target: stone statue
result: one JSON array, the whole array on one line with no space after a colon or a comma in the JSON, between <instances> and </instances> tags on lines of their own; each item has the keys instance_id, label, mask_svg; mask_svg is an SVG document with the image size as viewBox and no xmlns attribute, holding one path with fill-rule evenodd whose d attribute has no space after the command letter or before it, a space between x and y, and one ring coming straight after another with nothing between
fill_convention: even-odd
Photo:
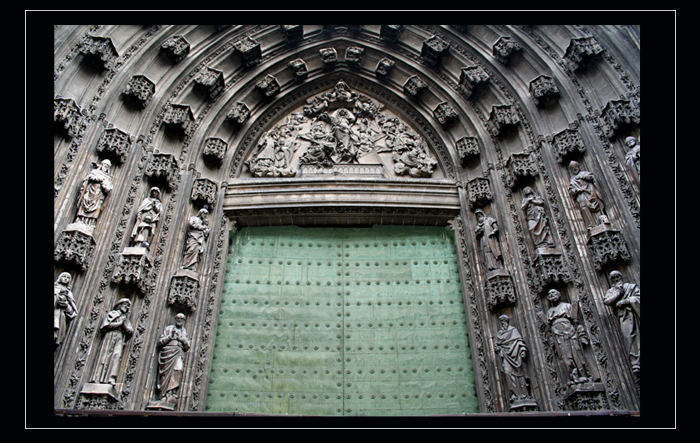
<instances>
[{"instance_id":1,"label":"stone statue","mask_svg":"<svg viewBox=\"0 0 700 443\"><path fill-rule=\"evenodd\" d=\"M131 235L131 246L143 246L147 248L151 241L151 239L161 215L163 208L160 198L161 192L157 186L150 189L149 197L143 200L137 211L136 220Z\"/></svg>"},{"instance_id":2,"label":"stone statue","mask_svg":"<svg viewBox=\"0 0 700 443\"><path fill-rule=\"evenodd\" d=\"M309 134L300 135L299 137L312 143L300 158L300 163L305 164L312 164L326 167L330 167L335 163L331 156L335 152L336 142L333 136L327 128L325 123L317 120L311 126Z\"/></svg>"},{"instance_id":3,"label":"stone statue","mask_svg":"<svg viewBox=\"0 0 700 443\"><path fill-rule=\"evenodd\" d=\"M187 269L193 269L198 264L200 255L203 253L206 247L206 240L210 231L207 218L208 210L205 208L201 208L197 215L189 218L189 227L186 238L182 268Z\"/></svg>"},{"instance_id":4,"label":"stone statue","mask_svg":"<svg viewBox=\"0 0 700 443\"><path fill-rule=\"evenodd\" d=\"M640 143L635 137L631 136L625 139L625 144L629 149L625 156L626 163L630 168L634 170L640 175Z\"/></svg>"},{"instance_id":5,"label":"stone statue","mask_svg":"<svg viewBox=\"0 0 700 443\"><path fill-rule=\"evenodd\" d=\"M590 382L599 379L596 371L587 364L583 351L582 344L588 344L588 340L585 334L585 330L581 324L576 327L578 312L578 305L561 301L561 293L555 289L551 289L546 297L550 304L545 321L549 326L554 338L556 351L560 358L567 368L569 380L567 384L571 385Z\"/></svg>"},{"instance_id":6,"label":"stone statue","mask_svg":"<svg viewBox=\"0 0 700 443\"><path fill-rule=\"evenodd\" d=\"M552 248L555 247L544 206L544 200L528 186L523 189L524 197L521 204L521 208L525 213L528 229L530 231L531 237L536 248L541 247L548 247Z\"/></svg>"},{"instance_id":7,"label":"stone statue","mask_svg":"<svg viewBox=\"0 0 700 443\"><path fill-rule=\"evenodd\" d=\"M569 165L570 177L569 193L577 202L582 213L584 221L589 227L594 225L596 218L596 214L605 214L605 206L602 198L602 194L596 182L595 176L590 171L581 170L579 163L575 161L571 161Z\"/></svg>"},{"instance_id":8,"label":"stone statue","mask_svg":"<svg viewBox=\"0 0 700 443\"><path fill-rule=\"evenodd\" d=\"M612 286L606 291L604 302L607 305L612 306L619 320L620 327L629 357L633 372L640 373L640 289L635 283L624 283L622 274L618 271L612 271L609 275Z\"/></svg>"},{"instance_id":9,"label":"stone statue","mask_svg":"<svg viewBox=\"0 0 700 443\"><path fill-rule=\"evenodd\" d=\"M501 315L499 318L499 328L495 343L495 347L501 360L502 365L502 369L506 376L506 380L509 392L509 398L511 402L519 400L529 399L530 397L525 376L523 363L528 351L527 347L518 330L509 324L511 318L507 315Z\"/></svg>"},{"instance_id":10,"label":"stone statue","mask_svg":"<svg viewBox=\"0 0 700 443\"><path fill-rule=\"evenodd\" d=\"M122 298L114 305L113 309L108 312L100 328L103 336L101 345L96 362L95 368L89 382L105 384L116 385L116 380L119 369L124 345L130 338L133 334L133 328L129 320L128 316L131 305L130 299Z\"/></svg>"},{"instance_id":11,"label":"stone statue","mask_svg":"<svg viewBox=\"0 0 700 443\"><path fill-rule=\"evenodd\" d=\"M289 128L285 127L275 128L267 132L258 143L259 153L255 158L248 161L248 165L251 172L254 176L263 177L291 177L297 173L291 167L292 152L287 144L291 136Z\"/></svg>"},{"instance_id":12,"label":"stone statue","mask_svg":"<svg viewBox=\"0 0 700 443\"><path fill-rule=\"evenodd\" d=\"M345 108L341 108L330 114L324 112L318 118L331 124L331 132L335 140L335 152L330 156L335 163L357 163L357 150L355 146L356 141L351 127L355 123L356 117L352 112Z\"/></svg>"},{"instance_id":13,"label":"stone statue","mask_svg":"<svg viewBox=\"0 0 700 443\"><path fill-rule=\"evenodd\" d=\"M113 188L113 185L110 173L111 163L109 160L105 159L91 171L83 181L79 191L78 202L78 210L75 222L80 222L90 227L94 227L97 219L104 207L106 198Z\"/></svg>"},{"instance_id":14,"label":"stone statue","mask_svg":"<svg viewBox=\"0 0 700 443\"><path fill-rule=\"evenodd\" d=\"M485 258L487 269L489 271L503 268L503 260L499 238L499 230L497 222L494 218L486 215L480 208L475 211L477 219L477 224L475 231L477 238L481 238L481 243Z\"/></svg>"},{"instance_id":15,"label":"stone statue","mask_svg":"<svg viewBox=\"0 0 700 443\"><path fill-rule=\"evenodd\" d=\"M55 345L60 345L64 339L68 323L70 321L77 316L77 309L70 286L71 282L71 275L67 272L62 272L58 277L54 284L54 335Z\"/></svg>"},{"instance_id":16,"label":"stone statue","mask_svg":"<svg viewBox=\"0 0 700 443\"><path fill-rule=\"evenodd\" d=\"M185 327L185 315L179 312L175 318L175 324L166 326L158 342L159 351L158 358L158 374L156 387L156 391L160 400L172 404L176 403L178 394L177 391L181 384L184 367L184 353L189 350L190 344Z\"/></svg>"}]
</instances>

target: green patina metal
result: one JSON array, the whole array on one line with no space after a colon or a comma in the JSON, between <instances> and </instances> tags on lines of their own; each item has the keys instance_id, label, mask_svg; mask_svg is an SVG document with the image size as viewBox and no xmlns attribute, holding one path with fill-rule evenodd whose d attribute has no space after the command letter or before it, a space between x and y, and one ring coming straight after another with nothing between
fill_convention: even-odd
<instances>
[{"instance_id":1,"label":"green patina metal","mask_svg":"<svg viewBox=\"0 0 700 443\"><path fill-rule=\"evenodd\" d=\"M311 415L424 415L478 412L453 233L443 227L378 225L371 228L304 228L292 226L244 228L232 236L232 247L228 258L210 373L206 410L268 414Z\"/></svg>"}]
</instances>

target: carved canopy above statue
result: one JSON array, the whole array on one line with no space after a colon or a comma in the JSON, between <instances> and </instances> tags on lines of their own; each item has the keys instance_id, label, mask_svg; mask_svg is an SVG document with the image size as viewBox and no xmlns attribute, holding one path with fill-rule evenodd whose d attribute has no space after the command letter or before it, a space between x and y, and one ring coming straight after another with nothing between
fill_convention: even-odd
<instances>
[{"instance_id":1,"label":"carved canopy above statue","mask_svg":"<svg viewBox=\"0 0 700 443\"><path fill-rule=\"evenodd\" d=\"M307 99L306 104L292 111L261 136L253 153L246 162L250 174L255 177L294 177L325 174L356 175L392 177L400 176L430 178L443 176L438 167L438 163L424 138L381 104L369 97L351 90L341 78L332 89Z\"/></svg>"}]
</instances>

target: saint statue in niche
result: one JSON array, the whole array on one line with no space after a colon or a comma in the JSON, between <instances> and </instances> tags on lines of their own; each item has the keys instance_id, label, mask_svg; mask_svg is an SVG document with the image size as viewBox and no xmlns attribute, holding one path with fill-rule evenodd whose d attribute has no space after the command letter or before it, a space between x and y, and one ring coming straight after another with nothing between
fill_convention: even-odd
<instances>
[{"instance_id":1,"label":"saint statue in niche","mask_svg":"<svg viewBox=\"0 0 700 443\"><path fill-rule=\"evenodd\" d=\"M177 400L179 388L181 384L184 367L184 354L190 349L190 342L188 338L187 332L184 326L186 317L183 313L178 313L175 318L175 324L166 326L163 333L160 337L158 343L159 350L158 359L158 374L156 386L156 392L160 400L170 404L174 407Z\"/></svg>"},{"instance_id":2,"label":"saint statue in niche","mask_svg":"<svg viewBox=\"0 0 700 443\"><path fill-rule=\"evenodd\" d=\"M148 248L157 223L159 221L163 208L160 198L161 192L157 186L150 189L149 197L143 200L137 211L136 220L131 235L131 244L134 246L143 246Z\"/></svg>"},{"instance_id":3,"label":"saint statue in niche","mask_svg":"<svg viewBox=\"0 0 700 443\"><path fill-rule=\"evenodd\" d=\"M199 210L198 215L189 217L189 228L187 233L183 257L182 268L194 270L199 261L200 256L204 251L206 247L206 240L210 231L207 218L208 210L206 207Z\"/></svg>"},{"instance_id":4,"label":"saint statue in niche","mask_svg":"<svg viewBox=\"0 0 700 443\"><path fill-rule=\"evenodd\" d=\"M105 204L106 197L111 191L113 187L112 179L110 174L111 162L105 159L91 171L83 181L80 188L78 198L78 209L75 221L82 223L90 227L94 227L99 216Z\"/></svg>"},{"instance_id":5,"label":"saint statue in niche","mask_svg":"<svg viewBox=\"0 0 700 443\"><path fill-rule=\"evenodd\" d=\"M95 367L89 382L97 383L115 385L120 365L124 344L133 334L133 328L128 317L131 305L130 299L122 298L114 305L113 309L108 312L100 328L103 335L100 350L97 357Z\"/></svg>"},{"instance_id":6,"label":"saint statue in niche","mask_svg":"<svg viewBox=\"0 0 700 443\"><path fill-rule=\"evenodd\" d=\"M576 326L578 313L578 304L572 304L561 300L561 294L557 289L552 289L548 292L547 299L551 303L544 320L549 326L554 338L555 347L559 357L568 370L568 386L599 380L596 369L588 364L584 355L583 346L588 344L588 339L585 330L582 325Z\"/></svg>"},{"instance_id":7,"label":"saint statue in niche","mask_svg":"<svg viewBox=\"0 0 700 443\"><path fill-rule=\"evenodd\" d=\"M490 271L503 268L503 260L499 238L499 230L497 221L492 217L486 215L483 210L478 209L474 212L477 218L477 225L475 229L475 233L478 239L480 239L482 248L486 262L487 270Z\"/></svg>"},{"instance_id":8,"label":"saint statue in niche","mask_svg":"<svg viewBox=\"0 0 700 443\"><path fill-rule=\"evenodd\" d=\"M54 342L56 346L60 345L63 341L65 336L68 323L77 316L77 309L70 286L72 278L68 272L62 272L58 277L54 284Z\"/></svg>"},{"instance_id":9,"label":"saint statue in niche","mask_svg":"<svg viewBox=\"0 0 700 443\"><path fill-rule=\"evenodd\" d=\"M629 357L633 372L640 373L640 289L635 283L624 283L622 274L618 271L612 271L609 275L612 285L606 292L604 300L605 304L611 306L617 316L622 334Z\"/></svg>"},{"instance_id":10,"label":"saint statue in niche","mask_svg":"<svg viewBox=\"0 0 700 443\"><path fill-rule=\"evenodd\" d=\"M629 149L625 156L625 161L629 168L637 172L638 175L640 175L640 143L635 137L631 136L625 139L625 144Z\"/></svg>"},{"instance_id":11,"label":"saint statue in niche","mask_svg":"<svg viewBox=\"0 0 700 443\"><path fill-rule=\"evenodd\" d=\"M495 347L501 360L502 366L509 392L509 398L511 402L530 398L527 382L524 370L524 360L527 356L528 350L526 345L519 331L514 326L510 325L510 317L502 314L499 318L499 328L495 342Z\"/></svg>"},{"instance_id":12,"label":"saint statue in niche","mask_svg":"<svg viewBox=\"0 0 700 443\"><path fill-rule=\"evenodd\" d=\"M582 169L577 161L571 161L569 165L570 177L569 193L577 202L582 213L584 221L588 227L594 226L597 218L596 215L605 214L605 206L602 198L602 194L596 181L595 176L590 172Z\"/></svg>"},{"instance_id":13,"label":"saint statue in niche","mask_svg":"<svg viewBox=\"0 0 700 443\"><path fill-rule=\"evenodd\" d=\"M544 206L544 200L528 186L523 189L524 195L521 205L521 209L525 212L528 228L535 247L548 247L552 248L555 246L553 241L552 236Z\"/></svg>"}]
</instances>

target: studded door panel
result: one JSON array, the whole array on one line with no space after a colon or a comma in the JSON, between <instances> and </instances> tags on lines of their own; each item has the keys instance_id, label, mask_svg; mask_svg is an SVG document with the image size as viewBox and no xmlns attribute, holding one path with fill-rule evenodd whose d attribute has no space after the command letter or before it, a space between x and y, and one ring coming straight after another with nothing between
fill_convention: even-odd
<instances>
[{"instance_id":1,"label":"studded door panel","mask_svg":"<svg viewBox=\"0 0 700 443\"><path fill-rule=\"evenodd\" d=\"M206 411L230 411L265 414L313 415L422 415L478 412L452 231L439 227L411 226L375 226L371 228L303 228L290 226L241 229L234 237L229 257L212 359Z\"/></svg>"}]
</instances>

